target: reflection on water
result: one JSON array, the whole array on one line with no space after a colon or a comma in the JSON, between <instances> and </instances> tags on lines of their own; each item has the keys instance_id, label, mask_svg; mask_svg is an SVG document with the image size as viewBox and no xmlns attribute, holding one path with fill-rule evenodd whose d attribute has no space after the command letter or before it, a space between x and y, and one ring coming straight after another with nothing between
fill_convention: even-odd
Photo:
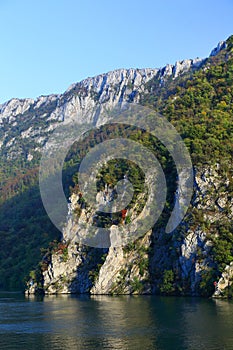
<instances>
[{"instance_id":1,"label":"reflection on water","mask_svg":"<svg viewBox=\"0 0 233 350\"><path fill-rule=\"evenodd\" d=\"M49 349L53 350L58 349L70 350L77 349L108 349L133 350L137 349L180 350L184 349L191 350L208 349L212 350L227 349L233 349L232 327L233 323L233 303L225 300L211 300L188 298L165 298L153 296L120 296L116 297L104 296L51 296L40 299L34 297L26 298L17 294L0 294L0 349L31 349Z\"/></svg>"}]
</instances>

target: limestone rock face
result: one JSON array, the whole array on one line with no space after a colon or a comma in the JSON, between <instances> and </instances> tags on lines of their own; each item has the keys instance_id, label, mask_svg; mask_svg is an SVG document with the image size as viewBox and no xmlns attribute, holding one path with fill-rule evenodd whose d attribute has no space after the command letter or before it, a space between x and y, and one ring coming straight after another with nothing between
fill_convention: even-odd
<instances>
[{"instance_id":1,"label":"limestone rock face","mask_svg":"<svg viewBox=\"0 0 233 350\"><path fill-rule=\"evenodd\" d=\"M224 270L221 277L218 282L216 286L215 291L212 297L217 298L225 296L227 296L228 290L230 286L231 288L233 281L233 262L231 262L230 265L227 265Z\"/></svg>"},{"instance_id":2,"label":"limestone rock face","mask_svg":"<svg viewBox=\"0 0 233 350\"><path fill-rule=\"evenodd\" d=\"M210 241L208 241L206 237L206 233L200 229L193 232L189 232L185 238L181 246L181 254L179 258L179 262L181 269L181 275L183 279L191 278L191 283L190 285L192 294L195 295L199 282L200 284L201 277L200 275L203 270L204 272L206 265L211 264L211 260L208 255L212 245Z\"/></svg>"},{"instance_id":3,"label":"limestone rock face","mask_svg":"<svg viewBox=\"0 0 233 350\"><path fill-rule=\"evenodd\" d=\"M230 184L231 179L230 176L222 176L220 167L217 163L215 166L202 169L196 169L195 174L195 181L194 183L196 196L194 202L195 206L199 209L204 209L204 218L210 222L214 222L221 218L224 210L228 207L229 209L228 217L231 219L233 215L233 199L228 196L228 191Z\"/></svg>"},{"instance_id":4,"label":"limestone rock face","mask_svg":"<svg viewBox=\"0 0 233 350\"><path fill-rule=\"evenodd\" d=\"M179 232L168 235L162 230L150 231L145 235L128 246L111 247L108 249L92 248L84 246L77 240L76 233L78 229L77 220L74 214L77 208L80 214L79 221L92 223L95 213L89 208L81 207L79 195L73 194L70 199L69 210L67 221L63 231L63 241L67 246L66 254L60 248L53 252L43 272L43 289L46 294L63 293L118 294L147 293L156 293L161 283L161 272L171 269L175 274L179 284L189 280L189 293L198 296L200 283L203 275L215 266L210 253L213 245L211 238L208 233L208 225L220 220L225 215L224 210L228 209L229 218L232 218L233 208L232 200L227 197L219 202L219 192L227 193L230 183L229 178L221 176L221 169L217 165L210 168L195 169L195 180L194 195L192 204L201 214L200 223L193 227L188 223L183 235ZM218 288L213 296L221 296L232 282L233 267L231 263L225 270L218 282ZM106 199L105 190L97 194L98 202L111 201L111 192ZM110 228L110 241L115 243L115 227L113 224ZM28 293L35 293L37 285L29 285ZM133 220L135 212L130 213ZM201 225L204 216L205 225ZM88 232L83 232L84 236ZM222 190L224 185L225 191Z\"/></svg>"},{"instance_id":5,"label":"limestone rock face","mask_svg":"<svg viewBox=\"0 0 233 350\"><path fill-rule=\"evenodd\" d=\"M228 177L224 178L221 173L221 169L217 163L215 166L201 169L195 169L195 182L193 207L198 209L203 216L203 221L207 226L212 224L223 218L225 214L224 212L228 207L229 213L229 221L232 217L233 213L233 201L227 195L230 178ZM196 294L197 288L201 280L201 275L206 272L210 268L214 268L214 264L211 258L210 253L213 244L211 240L211 236L207 234L208 232L208 227L202 226L201 222L200 225L194 229L188 229L181 246L179 261L181 269L182 278L190 278L191 282L191 290L193 294ZM224 187L226 191L222 191ZM200 216L200 222L202 219Z\"/></svg>"},{"instance_id":6,"label":"limestone rock face","mask_svg":"<svg viewBox=\"0 0 233 350\"><path fill-rule=\"evenodd\" d=\"M71 285L76 276L77 269L82 262L82 255L77 253L77 248L76 251L74 246L70 246L68 252L68 256L64 257L64 255L59 252L52 254L50 262L47 269L43 274L45 291L46 294L53 294L57 292L61 294L66 293L64 294L71 293L72 289ZM69 261L69 263L66 262Z\"/></svg>"},{"instance_id":7,"label":"limestone rock face","mask_svg":"<svg viewBox=\"0 0 233 350\"><path fill-rule=\"evenodd\" d=\"M201 214L197 225L193 226L185 219L181 229L168 235L160 228L149 231L142 237L129 245L114 247L118 239L114 225L109 228L110 248L93 248L83 245L82 241L89 233L86 228L81 229L79 223L92 224L96 220L95 213L91 208L87 208L83 205L79 194L73 194L68 205L68 215L63 230L63 246L52 251L49 257L44 257L42 276L42 287L45 293L49 294L60 293L122 294L140 293L155 293L159 291L163 282L164 272L172 270L174 277L173 286L178 290L182 286L188 283L188 294L197 295L200 282L204 273L215 266L211 256L212 242L208 234L208 228L203 223L208 226L222 219L224 215L231 221L233 214L233 199L228 197L227 192L231 182L229 178L222 175L223 171L218 164L209 167L194 168L194 193L191 205ZM9 158L16 158L23 153L19 140L32 140L30 152L25 155L28 161L32 160L36 152L40 152L50 133L59 123L70 124L75 120L81 124L93 120L98 125L103 104L110 108L123 101L139 103L141 94L147 92L148 82L153 78L161 87L167 79L175 79L184 73L199 67L206 61L198 58L193 60L183 60L159 69L121 69L89 78L70 86L64 94L58 95L42 96L35 100L29 99L22 100L13 99L0 106L0 123L6 131L0 140L1 150L6 150ZM111 201L112 190L107 187L107 191L98 191L96 199L100 206ZM218 283L220 290L226 288L231 278L232 265L229 265ZM18 128L19 118L24 121L20 128L20 136L11 133L11 129ZM35 293L38 287L32 280L28 287L28 293ZM217 48L212 51L211 56L215 55L225 47L226 43L220 43ZM135 207L130 213L132 221L136 215ZM87 113L97 106L95 114L91 115ZM75 216L79 212L79 219Z\"/></svg>"},{"instance_id":8,"label":"limestone rock face","mask_svg":"<svg viewBox=\"0 0 233 350\"><path fill-rule=\"evenodd\" d=\"M110 247L109 249L90 248L80 245L75 234L78 227L77 222L73 214L78 206L80 209L79 195L73 194L70 199L69 212L66 224L63 231L63 239L67 244L68 253L65 259L61 252L56 252L52 254L51 260L43 274L44 290L46 294L61 293L76 293L109 294L156 293L161 283L161 271L172 269L181 283L189 282L189 294L198 295L200 282L202 281L202 275L215 266L210 253L213 245L206 226L202 226L200 216L200 224L195 227L186 227L184 235L173 233L169 236L161 230L150 231L144 236L134 242L129 246ZM233 203L227 198L222 203L222 208L218 203L218 193L224 184L226 194L228 190L229 180L220 176L221 170L218 165L210 168L195 169L195 180L194 197L192 205L203 214L205 223L221 220L225 206L230 205L231 211L228 215L232 215ZM233 268L231 264L223 274L218 283L218 291L223 291L231 282ZM86 222L93 222L94 211L82 207L79 220ZM115 227L113 224L110 228L110 240L115 244ZM99 203L106 201L105 190L97 195ZM111 201L111 194L109 190L109 196L107 200ZM134 211L129 214L134 218ZM215 195L217 200L211 201ZM36 289L33 285L31 293ZM156 276L160 270L160 277Z\"/></svg>"},{"instance_id":9,"label":"limestone rock face","mask_svg":"<svg viewBox=\"0 0 233 350\"><path fill-rule=\"evenodd\" d=\"M73 194L70 199L69 210L67 221L63 231L63 241L51 254L44 257L42 264L43 265L42 280L43 290L45 294L59 294L80 293L103 294L116 294L148 293L151 291L149 281L148 263L151 232L149 232L137 242L132 243L131 248L127 249L121 246L117 247L110 246L110 248L93 248L80 244L81 237L89 234L85 230L80 234L81 227L78 223L87 222L92 223L95 216L95 211L90 208L82 207L79 195ZM39 287L31 280L28 285L27 294L35 294ZM111 225L110 230L110 242L115 245L116 244L115 225ZM97 196L100 203L105 199L105 191L100 191ZM75 212L79 207L79 218L76 217ZM111 194L107 200L111 201Z\"/></svg>"},{"instance_id":10,"label":"limestone rock face","mask_svg":"<svg viewBox=\"0 0 233 350\"><path fill-rule=\"evenodd\" d=\"M151 288L149 282L149 274L147 268L140 269L141 264L147 261L148 257L147 251L150 244L150 238L151 232L148 232L139 243L139 241L133 250L128 252L122 247L116 247L114 248L110 247L105 261L101 267L97 278L93 286L90 291L91 294L118 294L151 293Z\"/></svg>"},{"instance_id":11,"label":"limestone rock face","mask_svg":"<svg viewBox=\"0 0 233 350\"><path fill-rule=\"evenodd\" d=\"M220 41L217 46L218 47L216 47L211 51L210 56L216 56L218 53L220 51L225 48L226 48L227 45L225 41Z\"/></svg>"},{"instance_id":12,"label":"limestone rock face","mask_svg":"<svg viewBox=\"0 0 233 350\"><path fill-rule=\"evenodd\" d=\"M122 247L112 248L110 247L107 257L104 263L99 272L99 274L97 280L94 285L90 290L91 294L109 294L116 279L125 263L124 255Z\"/></svg>"},{"instance_id":13,"label":"limestone rock face","mask_svg":"<svg viewBox=\"0 0 233 350\"><path fill-rule=\"evenodd\" d=\"M0 124L6 131L1 137L0 141L1 149L8 153L8 158L26 157L28 159L33 159L33 153L38 152L45 143L49 134L60 122L67 123L72 123L73 120L81 124L88 121L87 118L92 118L98 125L98 118L101 112L102 105L105 104L105 107L110 108L121 102L139 102L141 93L146 92L146 83L153 78L162 83L169 77L175 78L193 68L197 68L205 61L200 59L179 61L174 65L169 65L160 69L153 68L137 69L120 69L96 76L71 85L63 94L57 95L40 96L36 99L12 99L0 105ZM20 141L21 138L27 138L31 144L31 156L25 155L21 148ZM12 128L17 128L20 123L21 135L12 137ZM95 108L94 116L88 113ZM95 110L98 104L99 109Z\"/></svg>"}]
</instances>

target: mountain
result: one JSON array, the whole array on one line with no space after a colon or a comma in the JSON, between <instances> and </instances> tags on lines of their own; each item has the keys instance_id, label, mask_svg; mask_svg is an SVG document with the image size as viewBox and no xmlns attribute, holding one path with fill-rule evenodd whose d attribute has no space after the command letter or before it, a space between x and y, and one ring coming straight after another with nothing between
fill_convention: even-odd
<instances>
[{"instance_id":1,"label":"mountain","mask_svg":"<svg viewBox=\"0 0 233 350\"><path fill-rule=\"evenodd\" d=\"M211 295L214 291L214 281L219 281L216 293L233 293L230 289L233 270L232 193L233 188L232 173L233 49L233 36L216 47L207 59L184 60L160 69L121 69L94 77L73 85L62 95L41 96L37 99L13 99L0 106L0 164L1 178L0 217L1 223L0 288L5 289L23 288L23 278L30 274L27 281L29 294L38 291L52 293L144 293ZM86 222L94 217L94 210L84 205L78 188L73 164L78 164L82 155L101 140L123 134L123 130L100 128L92 135L87 135L85 140L74 148L68 156L64 172L64 186L66 194L70 199L71 215L65 221L62 235L50 221L43 207L38 187L38 169L42 149L52 133L59 125L72 125L76 121L82 126L90 117L97 125L103 108L111 108L124 102L131 102L149 107L165 116L181 136L189 150L193 162L194 178L194 192L189 210L181 224L171 233L165 233L165 227L172 210L176 193L176 170L169 154L158 141L144 134L140 142L153 150L161 163L166 177L168 190L166 206L157 224L142 237L122 247L92 248L78 243L70 238L70 233L80 219ZM99 200L103 200L107 188L109 202L115 187L109 186L122 178L126 164L120 161L116 176L116 165L113 161L100 175ZM144 176L131 163L128 172L138 189L138 194L128 208L127 221L135 218L146 199L146 195L141 185ZM98 215L98 223L106 223L111 231L123 219L117 215L114 225L108 216ZM139 141L137 130L129 130L127 135Z\"/></svg>"}]
</instances>

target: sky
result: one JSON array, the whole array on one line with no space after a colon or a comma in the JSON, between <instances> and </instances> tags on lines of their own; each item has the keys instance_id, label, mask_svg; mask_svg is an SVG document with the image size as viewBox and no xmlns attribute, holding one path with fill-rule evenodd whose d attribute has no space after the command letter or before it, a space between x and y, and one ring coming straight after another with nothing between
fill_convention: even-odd
<instances>
[{"instance_id":1,"label":"sky","mask_svg":"<svg viewBox=\"0 0 233 350\"><path fill-rule=\"evenodd\" d=\"M14 97L21 98L33 98L54 93L63 93L72 83L77 82L85 78L120 68L158 68L170 63L187 58L206 57L219 41L227 39L233 32L233 0L197 0L193 1L183 0L119 0L115 1L105 0L0 0L0 104Z\"/></svg>"}]
</instances>

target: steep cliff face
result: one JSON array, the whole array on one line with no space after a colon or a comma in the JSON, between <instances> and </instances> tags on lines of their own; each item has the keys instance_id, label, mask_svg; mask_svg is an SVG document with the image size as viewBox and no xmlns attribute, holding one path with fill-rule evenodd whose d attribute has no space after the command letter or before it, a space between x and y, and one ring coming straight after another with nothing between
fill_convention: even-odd
<instances>
[{"instance_id":1,"label":"steep cliff face","mask_svg":"<svg viewBox=\"0 0 233 350\"><path fill-rule=\"evenodd\" d=\"M231 196L232 176L218 164L194 166L195 179L194 184L194 194L189 212L180 227L170 234L166 234L162 226L153 228L142 237L124 247L91 248L81 244L76 238L78 222L93 223L96 219L94 211L84 206L79 195L75 192L70 198L69 211L61 242L49 248L44 256L39 269L39 276L32 273L28 285L27 293L34 293L40 290L48 294L59 293L90 293L94 294L125 293L161 293L170 294L174 293L198 295L210 293L213 287L212 279L214 275L213 271L217 271L216 248L220 234L219 227L226 222L231 222L233 213L233 205ZM113 107L120 102L141 102L142 96L151 96L151 81L160 89L166 89L170 82L171 91L175 90L176 82L187 73L189 77L204 66L203 71L208 71L207 59L196 59L178 62L174 65L168 65L160 69L122 69L103 74L93 78L88 78L79 83L73 85L62 95L41 96L37 99L13 99L0 106L0 150L3 163L16 164L24 175L25 169L38 166L41 150L51 133L59 123L70 124L75 120L81 124L90 119L97 125L102 106ZM224 42L211 52L212 58L223 52L226 58L225 50L228 45ZM5 195L9 199L19 193L18 188L6 186ZM111 201L111 191L108 187L108 198L103 191L99 191L97 201ZM226 283L219 282L219 290L231 285L231 273ZM221 104L223 118L226 110L226 101L219 101L215 104ZM110 243L114 236L115 227L113 223L110 228ZM136 207L132 207L130 213L131 221L136 215ZM193 93L191 104L200 99ZM3 176L2 185L7 185L8 178ZM230 261L225 261L229 267L227 274L231 269ZM176 96L172 100L183 100ZM78 235L88 234L85 230ZM94 114L89 113L95 107ZM202 111L201 118L207 111Z\"/></svg>"},{"instance_id":2,"label":"steep cliff face","mask_svg":"<svg viewBox=\"0 0 233 350\"><path fill-rule=\"evenodd\" d=\"M73 194L70 199L69 212L67 219L67 223L64 228L62 242L56 248L46 254L43 259L43 270L41 278L41 286L30 279L28 293L34 293L36 289L43 287L45 294L64 293L78 293L105 294L128 294L142 292L147 293L151 292L148 267L149 261L149 252L151 232L149 232L141 239L129 246L121 247L110 246L108 249L92 248L80 244L80 237L88 235L88 231L84 229L80 235L80 227L82 223L92 223L96 218L95 208L85 207L78 194ZM108 199L104 191L97 192L97 200L100 204L104 201L111 202L111 189L108 189ZM117 226L113 225L109 228L110 240L115 246L114 237L115 239L114 231ZM135 212L135 207L128 212L133 219ZM121 222L123 226L126 219ZM77 211L79 215L77 218Z\"/></svg>"},{"instance_id":3,"label":"steep cliff face","mask_svg":"<svg viewBox=\"0 0 233 350\"><path fill-rule=\"evenodd\" d=\"M94 118L97 123L102 104L110 108L123 101L130 102L139 102L141 92L148 92L145 87L147 82L154 78L161 83L169 77L175 78L191 69L199 67L205 60L197 59L195 60L185 60L174 65L168 65L164 68L160 69L121 69L97 76L92 78L88 78L78 83L71 85L65 93L61 95L40 96L37 100L29 99L13 99L1 105L0 106L0 124L3 131L5 132L0 135L1 154L6 155L8 159L20 157L24 157L30 162L33 158L35 153L39 151L46 141L49 134L60 122L71 123L74 119L81 124L88 120L86 118ZM98 105L100 106L99 111L93 116L88 113ZM29 146L25 151L24 140L28 142Z\"/></svg>"},{"instance_id":4,"label":"steep cliff face","mask_svg":"<svg viewBox=\"0 0 233 350\"><path fill-rule=\"evenodd\" d=\"M46 261L43 273L43 289L46 294L61 293L122 294L154 293L204 295L212 290L214 286L209 276L216 267L216 262L212 253L215 240L219 235L214 226L227 218L231 222L233 215L233 199L228 197L230 181L229 175L223 175L221 167L217 167L196 169L194 195L191 205L192 209L191 215L198 215L198 220L192 219L189 215L180 228L171 234L166 234L163 228L151 230L141 238L123 247L112 247L108 249L90 248L78 244L77 234L78 222L93 222L95 212L85 208L80 203L79 196L74 194L70 197L69 213L63 235L63 241L67 250L65 257L62 249L56 251L51 254L49 261ZM215 292L215 296L224 295L224 290L232 285L232 264L225 269ZM98 201L106 201L105 192L98 192ZM173 271L167 288L166 276L167 271ZM26 293L34 293L36 285L33 283ZM130 213L132 219L135 213L133 208ZM110 228L110 236L114 229L114 224ZM80 214L79 218L74 214L78 210Z\"/></svg>"},{"instance_id":5,"label":"steep cliff face","mask_svg":"<svg viewBox=\"0 0 233 350\"><path fill-rule=\"evenodd\" d=\"M192 294L200 294L202 289L206 288L205 284L209 283L208 277L205 279L209 272L216 269L216 262L213 255L213 248L216 243L215 238L219 238L219 231L215 229L221 221L231 222L233 215L233 199L229 197L230 189L231 175L223 174L220 166L217 163L215 167L203 168L196 169L195 173L194 192L194 199L192 205L192 209L193 215L198 217L196 225L189 224L186 231L185 236L181 244L179 260L180 269L182 280L190 280L190 287Z\"/></svg>"},{"instance_id":6,"label":"steep cliff face","mask_svg":"<svg viewBox=\"0 0 233 350\"><path fill-rule=\"evenodd\" d=\"M232 298L233 296L233 288L232 290L233 284L233 262L230 263L230 264L226 266L219 280L215 284L215 290L213 296L215 298L220 298L224 297L227 298Z\"/></svg>"}]
</instances>

